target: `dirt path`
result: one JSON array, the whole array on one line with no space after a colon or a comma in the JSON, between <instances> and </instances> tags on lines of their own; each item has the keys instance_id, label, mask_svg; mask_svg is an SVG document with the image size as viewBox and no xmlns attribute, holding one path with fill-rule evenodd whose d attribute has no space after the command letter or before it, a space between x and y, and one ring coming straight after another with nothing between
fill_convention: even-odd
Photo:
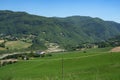
<instances>
[{"instance_id":1,"label":"dirt path","mask_svg":"<svg viewBox=\"0 0 120 80\"><path fill-rule=\"evenodd\" d=\"M15 55L15 54L22 54L26 52L14 52L14 53L6 53L6 54L2 54L2 55L0 55L0 59L2 59L5 58L6 56ZM26 53L27 53L27 52Z\"/></svg>"},{"instance_id":2,"label":"dirt path","mask_svg":"<svg viewBox=\"0 0 120 80\"><path fill-rule=\"evenodd\" d=\"M120 52L120 46L118 47L116 47L110 50L112 51L109 52Z\"/></svg>"}]
</instances>

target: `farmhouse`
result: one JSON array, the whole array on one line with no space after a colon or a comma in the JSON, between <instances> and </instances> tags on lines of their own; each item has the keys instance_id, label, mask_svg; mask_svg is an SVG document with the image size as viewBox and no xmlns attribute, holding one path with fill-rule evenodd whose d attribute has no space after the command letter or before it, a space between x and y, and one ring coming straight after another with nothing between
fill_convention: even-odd
<instances>
[{"instance_id":1,"label":"farmhouse","mask_svg":"<svg viewBox=\"0 0 120 80\"><path fill-rule=\"evenodd\" d=\"M36 51L35 53L35 57L44 57L45 56L45 52L43 51Z\"/></svg>"},{"instance_id":2,"label":"farmhouse","mask_svg":"<svg viewBox=\"0 0 120 80\"><path fill-rule=\"evenodd\" d=\"M43 51L37 51L36 54L41 55L46 53Z\"/></svg>"}]
</instances>

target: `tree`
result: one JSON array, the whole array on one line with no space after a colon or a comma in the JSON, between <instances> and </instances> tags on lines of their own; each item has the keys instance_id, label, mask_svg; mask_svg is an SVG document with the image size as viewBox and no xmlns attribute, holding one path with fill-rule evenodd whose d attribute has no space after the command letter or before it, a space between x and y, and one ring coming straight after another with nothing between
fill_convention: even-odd
<instances>
[{"instance_id":1,"label":"tree","mask_svg":"<svg viewBox=\"0 0 120 80\"><path fill-rule=\"evenodd\" d=\"M5 42L4 42L0 44L0 48L1 47L5 48Z\"/></svg>"},{"instance_id":2,"label":"tree","mask_svg":"<svg viewBox=\"0 0 120 80\"><path fill-rule=\"evenodd\" d=\"M34 40L33 38L32 44L33 43L31 46L31 49L39 49L43 50L47 48L45 45L45 42L40 40L37 36Z\"/></svg>"}]
</instances>

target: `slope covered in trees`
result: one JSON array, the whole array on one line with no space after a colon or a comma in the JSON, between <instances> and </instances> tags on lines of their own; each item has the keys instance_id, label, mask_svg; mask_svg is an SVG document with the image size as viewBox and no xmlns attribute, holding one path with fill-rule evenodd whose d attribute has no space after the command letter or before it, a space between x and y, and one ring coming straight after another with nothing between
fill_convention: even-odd
<instances>
[{"instance_id":1,"label":"slope covered in trees","mask_svg":"<svg viewBox=\"0 0 120 80\"><path fill-rule=\"evenodd\" d=\"M4 10L5 11L0 11L0 37L7 36L9 35L15 37L20 38L26 35L32 35L36 37L32 39L37 39L32 41L35 43L36 40L38 40L43 46L43 43L48 42L53 43L57 43L62 46L67 47L71 46L75 46L84 42L96 42L105 40L112 37L120 34L120 24L115 22L109 21L105 21L99 18L94 18L86 16L72 16L63 18L53 17L46 17L34 15L29 14L25 12L16 12ZM33 44L32 46L34 46Z\"/></svg>"}]
</instances>

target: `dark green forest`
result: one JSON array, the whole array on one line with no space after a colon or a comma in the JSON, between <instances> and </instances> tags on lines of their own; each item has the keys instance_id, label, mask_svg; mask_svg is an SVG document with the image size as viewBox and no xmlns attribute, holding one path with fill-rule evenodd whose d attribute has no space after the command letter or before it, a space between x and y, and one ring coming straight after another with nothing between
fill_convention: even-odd
<instances>
[{"instance_id":1,"label":"dark green forest","mask_svg":"<svg viewBox=\"0 0 120 80\"><path fill-rule=\"evenodd\" d=\"M39 46L39 44L43 46L44 49L45 47L44 43L48 42L51 43L56 43L65 48L75 46L82 43L91 43L104 41L115 36L120 35L120 24L112 21L105 21L99 18L94 18L87 16L72 16L63 18L55 17L48 17L40 16L29 14L25 12L16 12L5 10L1 10L0 13L0 38L2 39L6 37L6 36L10 36L14 38L11 39L17 38L18 39L22 37L30 37L31 35L35 37L30 38L34 44L33 43L32 47Z\"/></svg>"}]
</instances>

